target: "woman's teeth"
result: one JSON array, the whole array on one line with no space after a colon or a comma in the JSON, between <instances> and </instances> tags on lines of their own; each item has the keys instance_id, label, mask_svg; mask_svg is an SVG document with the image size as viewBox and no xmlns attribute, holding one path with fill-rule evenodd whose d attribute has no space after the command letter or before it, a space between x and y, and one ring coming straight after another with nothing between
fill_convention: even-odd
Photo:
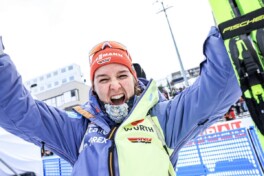
<instances>
[{"instance_id":1,"label":"woman's teeth","mask_svg":"<svg viewBox=\"0 0 264 176\"><path fill-rule=\"evenodd\" d=\"M121 95L117 95L110 98L112 99L119 99L123 97L125 95L122 94Z\"/></svg>"}]
</instances>

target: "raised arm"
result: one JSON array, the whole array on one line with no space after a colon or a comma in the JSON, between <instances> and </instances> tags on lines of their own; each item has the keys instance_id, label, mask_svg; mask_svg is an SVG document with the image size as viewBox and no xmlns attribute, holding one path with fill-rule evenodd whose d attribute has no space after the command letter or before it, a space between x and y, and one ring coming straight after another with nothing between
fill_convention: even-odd
<instances>
[{"instance_id":1,"label":"raised arm","mask_svg":"<svg viewBox=\"0 0 264 176\"><path fill-rule=\"evenodd\" d=\"M33 99L28 90L23 85L21 77L17 71L15 66L8 55L3 52L3 45L0 40L0 107L0 126L12 133L28 141L40 146L44 143L46 147L48 147L59 155L66 159L71 163L74 163L77 158L79 147L82 139L82 135L75 135L78 133L84 134L87 125L87 121L77 115L73 118L64 111L47 105L43 102Z\"/></svg>"},{"instance_id":2,"label":"raised arm","mask_svg":"<svg viewBox=\"0 0 264 176\"><path fill-rule=\"evenodd\" d=\"M212 28L208 37L205 41L203 47L206 60L201 63L201 74L195 83L180 94L176 96L173 100L159 103L153 110L153 114L158 116L160 122L166 137L166 141L169 147L176 149L176 150L180 148L189 140L204 130L227 112L230 106L236 102L242 94L239 87L230 61L222 40L218 31L214 26Z\"/></svg>"}]
</instances>

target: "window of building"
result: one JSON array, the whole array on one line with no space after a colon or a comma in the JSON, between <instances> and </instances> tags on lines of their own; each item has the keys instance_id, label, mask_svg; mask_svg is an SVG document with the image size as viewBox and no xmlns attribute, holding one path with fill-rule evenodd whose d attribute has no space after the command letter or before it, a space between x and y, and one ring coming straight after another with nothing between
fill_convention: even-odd
<instances>
[{"instance_id":1,"label":"window of building","mask_svg":"<svg viewBox=\"0 0 264 176\"><path fill-rule=\"evenodd\" d=\"M69 81L73 81L74 80L74 76L70 76L69 79Z\"/></svg>"},{"instance_id":2,"label":"window of building","mask_svg":"<svg viewBox=\"0 0 264 176\"><path fill-rule=\"evenodd\" d=\"M58 80L57 82L56 80L54 83L54 86L58 86L59 84Z\"/></svg>"},{"instance_id":3,"label":"window of building","mask_svg":"<svg viewBox=\"0 0 264 176\"><path fill-rule=\"evenodd\" d=\"M57 107L56 106L56 98L52 98L51 101L51 106Z\"/></svg>"},{"instance_id":4,"label":"window of building","mask_svg":"<svg viewBox=\"0 0 264 176\"><path fill-rule=\"evenodd\" d=\"M76 89L70 91L71 93L71 101L75 101L79 100L78 90Z\"/></svg>"},{"instance_id":5,"label":"window of building","mask_svg":"<svg viewBox=\"0 0 264 176\"><path fill-rule=\"evenodd\" d=\"M38 79L41 81L45 80L44 79L44 77L42 76Z\"/></svg>"},{"instance_id":6,"label":"window of building","mask_svg":"<svg viewBox=\"0 0 264 176\"><path fill-rule=\"evenodd\" d=\"M71 102L71 98L70 91L66 92L63 94L65 102L66 103Z\"/></svg>"},{"instance_id":7,"label":"window of building","mask_svg":"<svg viewBox=\"0 0 264 176\"><path fill-rule=\"evenodd\" d=\"M68 70L73 70L73 66L71 64L69 67L68 65Z\"/></svg>"},{"instance_id":8,"label":"window of building","mask_svg":"<svg viewBox=\"0 0 264 176\"><path fill-rule=\"evenodd\" d=\"M65 103L63 95L59 95L61 96L57 96L56 99L57 105L58 107L64 105L62 104L66 104Z\"/></svg>"},{"instance_id":9,"label":"window of building","mask_svg":"<svg viewBox=\"0 0 264 176\"><path fill-rule=\"evenodd\" d=\"M53 74L53 76L57 76L58 75L58 71L54 71Z\"/></svg>"},{"instance_id":10,"label":"window of building","mask_svg":"<svg viewBox=\"0 0 264 176\"><path fill-rule=\"evenodd\" d=\"M72 102L72 101L76 101L80 98L78 96L78 92L75 88L74 90L68 91L63 94L64 95L64 99L65 103Z\"/></svg>"},{"instance_id":11,"label":"window of building","mask_svg":"<svg viewBox=\"0 0 264 176\"><path fill-rule=\"evenodd\" d=\"M66 103L68 103L73 101L77 101L79 100L79 96L78 92L79 93L77 89L76 89L69 91L65 92L61 95L59 95L55 97L50 98L46 100L43 101L49 105L56 107L59 107L65 104Z\"/></svg>"},{"instance_id":12,"label":"window of building","mask_svg":"<svg viewBox=\"0 0 264 176\"><path fill-rule=\"evenodd\" d=\"M56 104L56 98L54 97L46 100L44 100L45 103L51 106L56 107L57 107Z\"/></svg>"},{"instance_id":13,"label":"window of building","mask_svg":"<svg viewBox=\"0 0 264 176\"><path fill-rule=\"evenodd\" d=\"M63 78L62 80L62 84L67 82L67 78Z\"/></svg>"},{"instance_id":14,"label":"window of building","mask_svg":"<svg viewBox=\"0 0 264 176\"><path fill-rule=\"evenodd\" d=\"M50 72L48 75L47 73L47 78L50 78L51 76Z\"/></svg>"},{"instance_id":15,"label":"window of building","mask_svg":"<svg viewBox=\"0 0 264 176\"><path fill-rule=\"evenodd\" d=\"M67 69L63 68L61 69L61 73L63 73L67 71L65 70Z\"/></svg>"},{"instance_id":16,"label":"window of building","mask_svg":"<svg viewBox=\"0 0 264 176\"><path fill-rule=\"evenodd\" d=\"M53 86L49 83L47 86L47 88L51 88Z\"/></svg>"},{"instance_id":17,"label":"window of building","mask_svg":"<svg viewBox=\"0 0 264 176\"><path fill-rule=\"evenodd\" d=\"M71 90L71 97L75 97L76 95L76 94L75 90Z\"/></svg>"}]
</instances>

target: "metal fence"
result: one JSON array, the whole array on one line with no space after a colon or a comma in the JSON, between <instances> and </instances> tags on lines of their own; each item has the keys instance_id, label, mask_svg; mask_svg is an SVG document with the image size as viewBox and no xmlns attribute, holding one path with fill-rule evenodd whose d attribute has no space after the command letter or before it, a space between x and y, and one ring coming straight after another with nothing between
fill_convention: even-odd
<instances>
[{"instance_id":1,"label":"metal fence","mask_svg":"<svg viewBox=\"0 0 264 176\"><path fill-rule=\"evenodd\" d=\"M43 160L44 176L71 176L72 168L70 164L61 158L57 157L48 157L44 159Z\"/></svg>"},{"instance_id":2,"label":"metal fence","mask_svg":"<svg viewBox=\"0 0 264 176\"><path fill-rule=\"evenodd\" d=\"M239 128L241 129L232 130L208 135L200 136L186 144L179 154L179 158L176 170L177 175L182 176L208 175L209 176L235 176L239 175L252 176L259 176L263 175L262 169L254 148L251 141L249 134L245 128Z\"/></svg>"}]
</instances>

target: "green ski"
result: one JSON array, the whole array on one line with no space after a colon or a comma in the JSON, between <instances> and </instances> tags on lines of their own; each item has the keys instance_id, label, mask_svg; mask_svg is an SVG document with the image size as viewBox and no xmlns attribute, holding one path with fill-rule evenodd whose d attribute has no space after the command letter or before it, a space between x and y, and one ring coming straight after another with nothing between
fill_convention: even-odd
<instances>
[{"instance_id":1,"label":"green ski","mask_svg":"<svg viewBox=\"0 0 264 176\"><path fill-rule=\"evenodd\" d=\"M215 20L221 33L226 48L238 81L251 116L255 124L262 135L257 135L263 137L264 135L264 58L264 7L264 0L209 0Z\"/></svg>"},{"instance_id":2,"label":"green ski","mask_svg":"<svg viewBox=\"0 0 264 176\"><path fill-rule=\"evenodd\" d=\"M263 68L264 54L264 28L259 28L261 29L253 30L250 34L250 35L256 50L260 59L261 62L262 60L262 66ZM249 6L248 4L248 0L240 0L236 2L240 11L241 15L244 15L251 12L255 11L255 10L263 7L264 6L263 1L252 1ZM263 149L264 149L264 137L258 129L257 131L257 135L260 141L260 143Z\"/></svg>"}]
</instances>

